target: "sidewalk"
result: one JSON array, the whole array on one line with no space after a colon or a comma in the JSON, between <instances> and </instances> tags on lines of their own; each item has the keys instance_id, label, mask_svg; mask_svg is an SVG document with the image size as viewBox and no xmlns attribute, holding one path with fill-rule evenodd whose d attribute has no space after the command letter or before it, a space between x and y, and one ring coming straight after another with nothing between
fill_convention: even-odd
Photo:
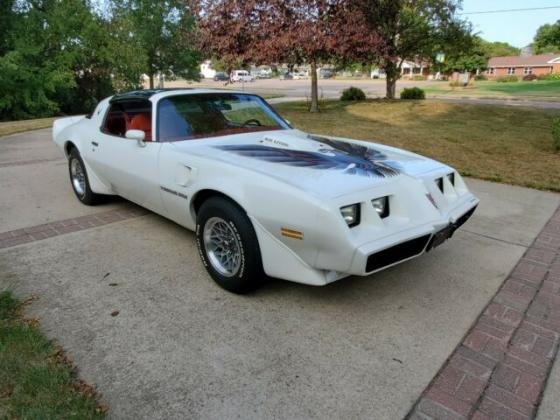
<instances>
[{"instance_id":1,"label":"sidewalk","mask_svg":"<svg viewBox=\"0 0 560 420\"><path fill-rule=\"evenodd\" d=\"M537 412L544 393L545 403L541 412L541 419L559 418L560 414L558 366L555 371L549 389L545 388L554 361L557 357L560 337L560 206L502 285L499 291L493 298L420 398L408 418L423 419L427 417L441 419L458 419L465 418L488 419L494 418L513 419L532 419Z\"/></svg>"}]
</instances>

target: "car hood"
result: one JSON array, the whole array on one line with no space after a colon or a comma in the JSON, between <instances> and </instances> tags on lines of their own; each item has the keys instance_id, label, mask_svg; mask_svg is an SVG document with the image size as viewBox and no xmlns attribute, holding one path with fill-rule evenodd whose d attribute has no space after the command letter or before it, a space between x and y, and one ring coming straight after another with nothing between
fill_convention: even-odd
<instances>
[{"instance_id":1,"label":"car hood","mask_svg":"<svg viewBox=\"0 0 560 420\"><path fill-rule=\"evenodd\" d=\"M275 178L320 196L336 197L349 193L368 189L384 183L396 182L402 177L413 177L445 167L439 162L402 150L371 142L359 141L335 137L308 134L297 130L278 130L196 140L191 140L173 143L177 151L205 158L224 162Z\"/></svg>"}]
</instances>

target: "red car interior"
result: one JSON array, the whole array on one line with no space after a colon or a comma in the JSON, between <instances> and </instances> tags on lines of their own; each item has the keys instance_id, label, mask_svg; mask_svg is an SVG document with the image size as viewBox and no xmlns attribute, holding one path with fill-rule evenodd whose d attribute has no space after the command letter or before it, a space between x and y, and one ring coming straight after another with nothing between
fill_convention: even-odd
<instances>
[{"instance_id":1,"label":"red car interior","mask_svg":"<svg viewBox=\"0 0 560 420\"><path fill-rule=\"evenodd\" d=\"M117 136L124 137L127 130L133 129L145 131L145 141L152 141L151 116L151 112L139 112L132 115L124 111L117 109L110 111L106 119L104 126L104 131Z\"/></svg>"},{"instance_id":2,"label":"red car interior","mask_svg":"<svg viewBox=\"0 0 560 420\"><path fill-rule=\"evenodd\" d=\"M139 113L135 115L131 118L127 120L127 130L133 129L145 131L145 141L152 141L151 117L151 113L145 112L143 113Z\"/></svg>"}]
</instances>

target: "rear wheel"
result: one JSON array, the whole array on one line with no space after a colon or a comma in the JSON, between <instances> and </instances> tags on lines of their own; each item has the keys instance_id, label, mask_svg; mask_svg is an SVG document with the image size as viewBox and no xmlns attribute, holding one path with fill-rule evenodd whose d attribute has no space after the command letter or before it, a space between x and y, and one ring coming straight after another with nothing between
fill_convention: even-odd
<instances>
[{"instance_id":1,"label":"rear wheel","mask_svg":"<svg viewBox=\"0 0 560 420\"><path fill-rule=\"evenodd\" d=\"M86 169L83 161L77 149L73 148L70 153L68 160L70 180L74 192L79 201L86 205L94 205L100 202L102 196L93 192L90 187Z\"/></svg>"},{"instance_id":2,"label":"rear wheel","mask_svg":"<svg viewBox=\"0 0 560 420\"><path fill-rule=\"evenodd\" d=\"M261 257L257 237L251 222L244 211L227 199L219 197L213 197L203 203L198 213L196 231L198 249L203 263L211 277L223 288L234 293L246 293L255 289L263 282L264 276Z\"/></svg>"}]
</instances>

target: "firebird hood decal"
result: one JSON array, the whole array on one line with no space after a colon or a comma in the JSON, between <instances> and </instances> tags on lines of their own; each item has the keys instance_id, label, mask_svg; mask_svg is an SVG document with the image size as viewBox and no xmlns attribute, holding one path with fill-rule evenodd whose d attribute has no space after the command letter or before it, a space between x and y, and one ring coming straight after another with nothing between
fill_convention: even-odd
<instances>
[{"instance_id":1,"label":"firebird hood decal","mask_svg":"<svg viewBox=\"0 0 560 420\"><path fill-rule=\"evenodd\" d=\"M340 170L344 173L369 177L390 177L399 175L401 169L399 163L389 160L385 154L372 148L357 144L310 135L309 139L319 142L323 145L317 151L299 150L254 144L230 145L224 145L216 146L218 149L235 153L245 157L251 157L270 162L292 166L319 169L335 169Z\"/></svg>"}]
</instances>

